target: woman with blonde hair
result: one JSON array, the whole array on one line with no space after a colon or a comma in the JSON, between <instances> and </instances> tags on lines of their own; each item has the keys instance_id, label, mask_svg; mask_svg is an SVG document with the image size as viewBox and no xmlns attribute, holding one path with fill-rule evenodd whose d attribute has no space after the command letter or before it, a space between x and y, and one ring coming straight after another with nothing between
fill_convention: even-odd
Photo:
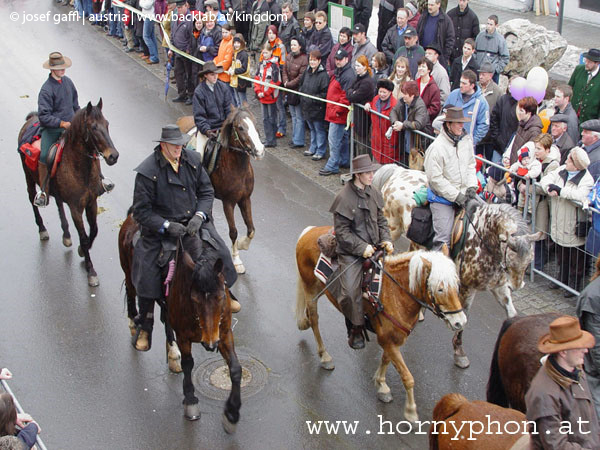
<instances>
[{"instance_id":1,"label":"woman with blonde hair","mask_svg":"<svg viewBox=\"0 0 600 450\"><path fill-rule=\"evenodd\" d=\"M396 59L394 64L389 78L394 84L394 90L392 95L398 100L402 98L402 94L401 87L404 82L412 80L410 75L409 60L405 57L400 57Z\"/></svg>"},{"instance_id":2,"label":"woman with blonde hair","mask_svg":"<svg viewBox=\"0 0 600 450\"><path fill-rule=\"evenodd\" d=\"M372 100L376 89L376 82L373 77L373 73L366 55L360 55L356 60L354 64L354 69L357 75L353 83L346 94L349 101L355 104L364 105ZM356 135L357 143L355 155L364 153L368 153L367 143L370 135L370 115L360 106L355 106L354 111L354 128Z\"/></svg>"}]
</instances>

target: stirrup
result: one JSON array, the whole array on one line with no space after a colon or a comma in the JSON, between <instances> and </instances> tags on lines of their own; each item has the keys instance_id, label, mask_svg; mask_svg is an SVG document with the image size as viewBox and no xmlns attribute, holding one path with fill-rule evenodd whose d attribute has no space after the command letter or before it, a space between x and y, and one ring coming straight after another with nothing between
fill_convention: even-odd
<instances>
[{"instance_id":1,"label":"stirrup","mask_svg":"<svg viewBox=\"0 0 600 450\"><path fill-rule=\"evenodd\" d=\"M48 204L48 198L47 194L43 191L39 191L36 195L34 199L33 204L38 207L46 207Z\"/></svg>"},{"instance_id":2,"label":"stirrup","mask_svg":"<svg viewBox=\"0 0 600 450\"><path fill-rule=\"evenodd\" d=\"M114 189L115 185L111 180L107 178L103 178L102 181L102 186L105 192L108 193L109 193Z\"/></svg>"}]
</instances>

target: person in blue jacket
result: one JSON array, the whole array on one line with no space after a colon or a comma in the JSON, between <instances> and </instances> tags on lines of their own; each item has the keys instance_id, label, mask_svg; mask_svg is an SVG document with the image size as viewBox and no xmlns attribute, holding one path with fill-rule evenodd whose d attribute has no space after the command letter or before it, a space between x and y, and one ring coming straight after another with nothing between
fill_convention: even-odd
<instances>
[{"instance_id":1,"label":"person in blue jacket","mask_svg":"<svg viewBox=\"0 0 600 450\"><path fill-rule=\"evenodd\" d=\"M465 123L464 129L472 138L475 147L487 134L489 127L489 106L480 89L477 85L477 76L472 70L465 70L462 74L460 80L460 88L452 91L444 104L444 108L453 106L462 108L464 116L471 119L471 123Z\"/></svg>"}]
</instances>

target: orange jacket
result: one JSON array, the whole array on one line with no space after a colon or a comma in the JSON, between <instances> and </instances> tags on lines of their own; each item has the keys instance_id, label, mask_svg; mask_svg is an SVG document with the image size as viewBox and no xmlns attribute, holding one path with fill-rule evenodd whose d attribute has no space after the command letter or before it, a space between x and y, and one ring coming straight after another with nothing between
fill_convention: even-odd
<instances>
[{"instance_id":1,"label":"orange jacket","mask_svg":"<svg viewBox=\"0 0 600 450\"><path fill-rule=\"evenodd\" d=\"M230 83L230 75L226 72L230 67L232 63L233 57L233 38L231 35L226 39L222 39L219 48L217 55L214 59L214 63L218 66L222 66L225 72L219 74L217 78L226 83Z\"/></svg>"}]
</instances>

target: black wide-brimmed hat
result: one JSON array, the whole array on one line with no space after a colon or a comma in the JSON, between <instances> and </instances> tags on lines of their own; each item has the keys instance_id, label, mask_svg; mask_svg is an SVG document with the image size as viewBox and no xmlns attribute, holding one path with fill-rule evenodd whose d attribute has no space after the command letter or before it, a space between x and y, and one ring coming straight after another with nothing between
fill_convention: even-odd
<instances>
[{"instance_id":1,"label":"black wide-brimmed hat","mask_svg":"<svg viewBox=\"0 0 600 450\"><path fill-rule=\"evenodd\" d=\"M214 73L219 74L223 72L223 67L219 66L216 65L213 61L209 61L204 64L201 71L199 71L198 75L204 75L210 73Z\"/></svg>"},{"instance_id":2,"label":"black wide-brimmed hat","mask_svg":"<svg viewBox=\"0 0 600 450\"><path fill-rule=\"evenodd\" d=\"M583 57L589 60L596 62L600 62L600 50L598 49L592 48L587 52L583 54Z\"/></svg>"},{"instance_id":3,"label":"black wide-brimmed hat","mask_svg":"<svg viewBox=\"0 0 600 450\"><path fill-rule=\"evenodd\" d=\"M43 63L43 68L51 70L57 70L66 69L71 67L72 63L71 59L63 55L59 52L53 52L49 54L49 59Z\"/></svg>"},{"instance_id":4,"label":"black wide-brimmed hat","mask_svg":"<svg viewBox=\"0 0 600 450\"><path fill-rule=\"evenodd\" d=\"M183 134L177 125L169 124L162 128L161 137L153 142L163 142L172 144L177 145L185 145L189 141L190 137L188 134Z\"/></svg>"},{"instance_id":5,"label":"black wide-brimmed hat","mask_svg":"<svg viewBox=\"0 0 600 450\"><path fill-rule=\"evenodd\" d=\"M375 171L381 167L381 165L372 161L369 155L364 154L355 157L352 161L352 169L351 174L357 174L366 172Z\"/></svg>"}]
</instances>

